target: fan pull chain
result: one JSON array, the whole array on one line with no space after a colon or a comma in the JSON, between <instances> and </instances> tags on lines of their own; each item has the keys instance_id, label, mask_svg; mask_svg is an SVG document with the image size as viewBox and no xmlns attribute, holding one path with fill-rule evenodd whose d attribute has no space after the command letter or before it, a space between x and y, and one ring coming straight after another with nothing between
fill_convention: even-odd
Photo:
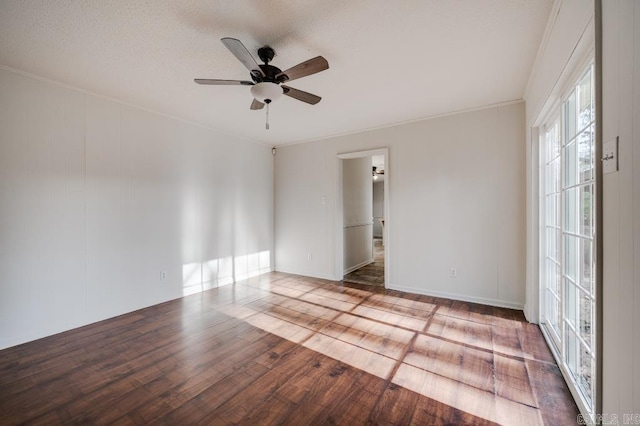
<instances>
[{"instance_id":1,"label":"fan pull chain","mask_svg":"<svg viewBox=\"0 0 640 426\"><path fill-rule=\"evenodd\" d=\"M270 103L267 103L266 108L266 130L269 130L269 107Z\"/></svg>"}]
</instances>

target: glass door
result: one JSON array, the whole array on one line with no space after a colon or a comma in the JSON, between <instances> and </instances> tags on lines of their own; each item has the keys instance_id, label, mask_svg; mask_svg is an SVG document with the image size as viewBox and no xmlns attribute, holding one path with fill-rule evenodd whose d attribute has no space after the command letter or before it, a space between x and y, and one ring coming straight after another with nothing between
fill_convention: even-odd
<instances>
[{"instance_id":1,"label":"glass door","mask_svg":"<svg viewBox=\"0 0 640 426\"><path fill-rule=\"evenodd\" d=\"M560 218L561 206L561 126L560 117L558 115L545 130L544 137L544 153L545 157L544 168L544 184L540 187L544 188L544 210L542 214L544 234L544 258L543 262L544 300L544 323L555 347L556 351L560 350L562 335L561 331L563 322L561 304L562 296L561 285L562 281L561 264L562 231Z\"/></svg>"},{"instance_id":2,"label":"glass door","mask_svg":"<svg viewBox=\"0 0 640 426\"><path fill-rule=\"evenodd\" d=\"M589 412L593 413L595 389L595 259L594 255L595 173L594 155L595 139L593 85L593 67L589 66L562 103L561 111L543 130L543 157L544 171L541 175L543 193L541 217L542 241L542 250L543 328L562 362L561 366L571 379L571 385L577 391Z\"/></svg>"}]
</instances>

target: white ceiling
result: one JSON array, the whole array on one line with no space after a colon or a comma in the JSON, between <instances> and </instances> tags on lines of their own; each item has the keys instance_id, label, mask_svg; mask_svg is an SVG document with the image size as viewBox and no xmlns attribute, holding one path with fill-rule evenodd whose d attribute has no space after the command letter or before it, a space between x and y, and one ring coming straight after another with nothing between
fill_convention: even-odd
<instances>
[{"instance_id":1,"label":"white ceiling","mask_svg":"<svg viewBox=\"0 0 640 426\"><path fill-rule=\"evenodd\" d=\"M173 116L210 126L223 132L270 145L280 145L364 130L522 98L553 0L335 0L225 1L197 0L1 0L0 5L0 61L2 65ZM251 111L249 86L202 86L194 84L193 78L249 79L248 70L218 41L224 36L239 38L255 56L256 49L267 43L277 51L273 63L283 70L312 57L323 55L331 66L327 71L291 82L291 86L324 97L315 107L286 97L271 105L270 130L264 130L265 111Z\"/></svg>"}]
</instances>

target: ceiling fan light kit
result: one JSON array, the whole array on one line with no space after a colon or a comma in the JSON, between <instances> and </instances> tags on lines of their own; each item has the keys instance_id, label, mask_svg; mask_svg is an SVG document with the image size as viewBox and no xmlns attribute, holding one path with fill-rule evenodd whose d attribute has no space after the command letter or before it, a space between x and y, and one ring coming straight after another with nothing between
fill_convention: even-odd
<instances>
[{"instance_id":1,"label":"ceiling fan light kit","mask_svg":"<svg viewBox=\"0 0 640 426\"><path fill-rule=\"evenodd\" d=\"M276 83L268 82L261 82L256 84L251 87L251 93L256 100L263 103L268 104L275 101L279 99L283 93L283 88Z\"/></svg>"},{"instance_id":2,"label":"ceiling fan light kit","mask_svg":"<svg viewBox=\"0 0 640 426\"><path fill-rule=\"evenodd\" d=\"M294 99L313 105L317 104L321 100L319 96L290 87L282 85L282 83L317 73L329 68L328 62L321 56L310 59L284 71L274 66L269 64L275 55L275 51L267 45L257 50L258 56L265 64L259 65L247 49L239 40L232 38L221 38L222 42L250 72L251 81L245 80L195 79L196 84L211 85L234 85L251 86L251 93L254 98L250 106L251 111L264 108L267 104L266 121L266 129L269 129L268 119L269 115L269 104L278 99L284 94Z\"/></svg>"}]
</instances>

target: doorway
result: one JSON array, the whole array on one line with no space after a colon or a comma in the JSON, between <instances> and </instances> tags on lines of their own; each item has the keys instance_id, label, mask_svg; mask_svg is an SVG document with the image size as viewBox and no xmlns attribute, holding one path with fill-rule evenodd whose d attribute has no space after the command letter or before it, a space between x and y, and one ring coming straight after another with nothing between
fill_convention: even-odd
<instances>
[{"instance_id":1,"label":"doorway","mask_svg":"<svg viewBox=\"0 0 640 426\"><path fill-rule=\"evenodd\" d=\"M339 226L338 251L338 275L346 282L375 286L383 288L388 286L389 271L388 266L389 251L388 236L389 222L388 193L389 181L387 155L387 148L375 150L365 151L337 155L340 163L339 186L340 192L336 222Z\"/></svg>"}]
</instances>

